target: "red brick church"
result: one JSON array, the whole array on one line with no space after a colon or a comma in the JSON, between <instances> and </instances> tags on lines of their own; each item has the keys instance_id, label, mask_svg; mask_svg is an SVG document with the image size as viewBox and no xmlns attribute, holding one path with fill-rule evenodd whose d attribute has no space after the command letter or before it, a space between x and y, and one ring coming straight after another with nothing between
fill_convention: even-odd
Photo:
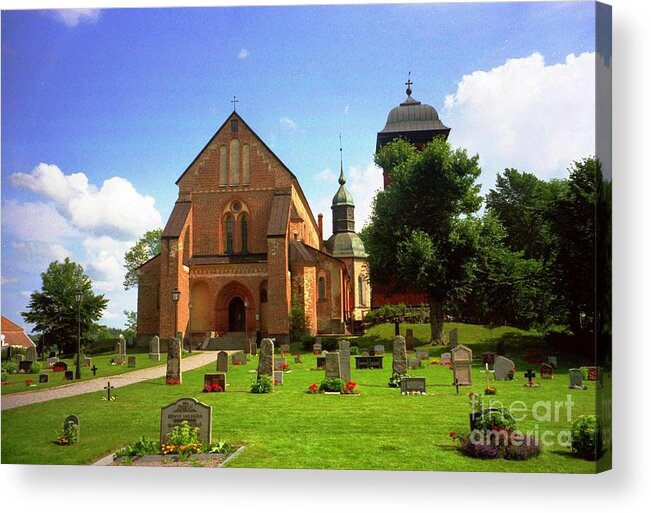
<instances>
[{"instance_id":1,"label":"red brick church","mask_svg":"<svg viewBox=\"0 0 651 513\"><path fill-rule=\"evenodd\" d=\"M178 198L162 234L161 253L138 269L138 334L142 341L156 334L164 340L179 332L186 341L190 332L195 343L209 335L213 338L259 334L276 338L279 343L288 340L290 310L293 304L303 307L307 330L312 334L343 334L354 320L360 320L370 307L371 298L364 245L355 231L353 198L346 188L342 166L338 189L333 199L333 235L324 242L322 215L315 218L297 178L255 133L237 112L233 112L177 181Z\"/></svg>"}]
</instances>

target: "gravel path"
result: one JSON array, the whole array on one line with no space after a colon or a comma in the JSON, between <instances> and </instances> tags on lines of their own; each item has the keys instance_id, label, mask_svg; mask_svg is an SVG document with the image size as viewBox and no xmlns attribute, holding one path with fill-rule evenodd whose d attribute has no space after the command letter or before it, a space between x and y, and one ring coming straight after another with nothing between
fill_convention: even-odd
<instances>
[{"instance_id":1,"label":"gravel path","mask_svg":"<svg viewBox=\"0 0 651 513\"><path fill-rule=\"evenodd\" d=\"M166 365L163 365L125 373L118 375L104 377L65 385L36 392L24 392L4 395L1 399L1 409L5 410L23 406L30 404L44 402L51 400L75 396L92 392L103 391L108 381L116 388L156 378L163 377L166 373ZM191 370L205 365L216 360L216 352L207 351L186 356L183 360L183 370Z\"/></svg>"}]
</instances>

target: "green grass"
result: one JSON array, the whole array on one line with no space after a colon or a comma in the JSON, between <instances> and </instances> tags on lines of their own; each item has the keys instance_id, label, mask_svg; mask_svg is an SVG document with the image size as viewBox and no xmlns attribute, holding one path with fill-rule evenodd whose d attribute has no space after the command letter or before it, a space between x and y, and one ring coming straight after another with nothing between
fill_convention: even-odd
<instances>
[{"instance_id":1,"label":"green grass","mask_svg":"<svg viewBox=\"0 0 651 513\"><path fill-rule=\"evenodd\" d=\"M111 360L116 359L117 355L113 352L90 356L93 364L98 369L94 377L89 367L81 366L81 380L65 381L63 372L55 372L48 368L47 362L38 362L43 366L40 372L33 374L14 373L8 375L8 380L11 384L1 386L1 394L3 395L21 392L32 392L92 379L112 376L136 370L143 369L165 364L167 357L166 353L161 353L161 360L157 362L151 361L146 348L130 348L127 356L137 356L137 368L129 368L126 363L122 365L112 365ZM75 368L74 358L59 360L66 362L69 370L74 372ZM49 379L47 383L39 383L39 374L49 374ZM27 386L25 381L30 378L33 382L32 386Z\"/></svg>"},{"instance_id":2,"label":"green grass","mask_svg":"<svg viewBox=\"0 0 651 513\"><path fill-rule=\"evenodd\" d=\"M89 463L143 436L153 439L158 437L161 407L183 396L191 396L213 406L213 439L224 439L233 444L246 444L246 450L227 465L233 467L530 472L591 473L596 464L573 457L567 448L556 446L544 449L540 457L522 462L501 460L485 461L465 457L456 450L449 436L449 431L468 432L468 392L481 393L486 382L480 364L473 367L473 387L462 387L458 397L452 385L452 371L445 366L431 365L410 374L427 377L427 396L406 397L387 385L391 370L391 355L386 356L383 370L352 370L352 377L361 392L359 396L307 395L307 387L324 379L323 371L315 371L315 356L302 354L304 364L296 364L289 358L292 372L285 375L285 385L276 387L274 394L260 395L248 393L257 363L256 357L245 366L229 366L228 391L222 394L201 394L204 372L214 372L214 364L184 374L183 386L167 386L162 378L117 389L115 402L101 401L102 392L2 411L2 463L76 464ZM524 388L523 368L518 364L517 381L496 383L499 394L493 398L507 404L522 400L530 410L518 425L521 430L551 430L557 433L571 426L562 407L560 418L539 422L532 417L531 408L539 401L564 401L568 395L573 399L572 418L595 412L595 386L590 381L588 391L568 390L567 364L561 359L553 380L544 380L540 388ZM496 338L511 335L512 345L506 349L517 362L522 361L519 347L528 345L528 334L507 328L489 330L481 327L458 324L460 341L472 347L477 361L486 344L490 345ZM65 417L71 413L79 414L81 421L81 440L78 445L61 447L52 443ZM389 350L393 326L384 326L370 331L361 343L379 340ZM371 338L388 330L390 335L385 339ZM433 357L442 351L441 347L430 350ZM416 325L416 337L426 334ZM297 346L294 351L305 352Z\"/></svg>"}]
</instances>

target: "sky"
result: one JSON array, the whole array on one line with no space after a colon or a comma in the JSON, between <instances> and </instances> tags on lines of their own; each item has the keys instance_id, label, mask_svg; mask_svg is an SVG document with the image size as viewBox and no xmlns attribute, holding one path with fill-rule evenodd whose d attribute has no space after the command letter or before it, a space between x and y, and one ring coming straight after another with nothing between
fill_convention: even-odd
<instances>
[{"instance_id":1,"label":"sky","mask_svg":"<svg viewBox=\"0 0 651 513\"><path fill-rule=\"evenodd\" d=\"M237 111L298 178L315 214L323 212L327 238L331 228L330 206L339 170L339 133L342 137L344 169L355 203L358 230L370 214L372 198L382 183L382 172L373 165L376 136L391 109L405 99L405 82L410 71L414 98L435 107L445 125L451 127L450 142L480 156L482 191L486 194L503 168L514 167L545 179L566 177L570 162L595 153L595 73L610 73L610 53L595 42L595 6L590 2L448 4L112 9L2 11L2 159L2 314L21 324L30 293L41 288L40 275L51 261L68 257L83 265L96 290L111 300L101 322L110 326L124 326L123 310L136 310L137 290L123 291L123 254L146 230L164 226L179 191L174 183L232 111L232 98L237 96Z\"/></svg>"}]
</instances>

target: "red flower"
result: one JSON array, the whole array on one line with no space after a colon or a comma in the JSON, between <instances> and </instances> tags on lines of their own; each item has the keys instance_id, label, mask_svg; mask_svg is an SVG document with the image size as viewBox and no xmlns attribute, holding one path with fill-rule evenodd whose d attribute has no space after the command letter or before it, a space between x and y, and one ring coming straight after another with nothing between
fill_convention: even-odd
<instances>
[{"instance_id":1,"label":"red flower","mask_svg":"<svg viewBox=\"0 0 651 513\"><path fill-rule=\"evenodd\" d=\"M28 386L32 384L33 382L33 380L31 379L26 379L25 382L26 385Z\"/></svg>"},{"instance_id":2,"label":"red flower","mask_svg":"<svg viewBox=\"0 0 651 513\"><path fill-rule=\"evenodd\" d=\"M203 389L203 392L211 392L211 386L208 384L206 384Z\"/></svg>"},{"instance_id":3,"label":"red flower","mask_svg":"<svg viewBox=\"0 0 651 513\"><path fill-rule=\"evenodd\" d=\"M353 390L356 386L356 382L355 382L350 381L346 383L345 388L347 390Z\"/></svg>"},{"instance_id":4,"label":"red flower","mask_svg":"<svg viewBox=\"0 0 651 513\"><path fill-rule=\"evenodd\" d=\"M451 431L449 434L449 435L451 438L455 438L457 437L457 433L455 431Z\"/></svg>"},{"instance_id":5,"label":"red flower","mask_svg":"<svg viewBox=\"0 0 651 513\"><path fill-rule=\"evenodd\" d=\"M286 364L282 364L282 369L285 370L289 369L289 364L285 363Z\"/></svg>"},{"instance_id":6,"label":"red flower","mask_svg":"<svg viewBox=\"0 0 651 513\"><path fill-rule=\"evenodd\" d=\"M221 384L215 383L212 386L212 391L215 392L220 392L222 389L220 385Z\"/></svg>"},{"instance_id":7,"label":"red flower","mask_svg":"<svg viewBox=\"0 0 651 513\"><path fill-rule=\"evenodd\" d=\"M310 391L311 390L314 391L318 389L318 385L314 383L309 386Z\"/></svg>"}]
</instances>

